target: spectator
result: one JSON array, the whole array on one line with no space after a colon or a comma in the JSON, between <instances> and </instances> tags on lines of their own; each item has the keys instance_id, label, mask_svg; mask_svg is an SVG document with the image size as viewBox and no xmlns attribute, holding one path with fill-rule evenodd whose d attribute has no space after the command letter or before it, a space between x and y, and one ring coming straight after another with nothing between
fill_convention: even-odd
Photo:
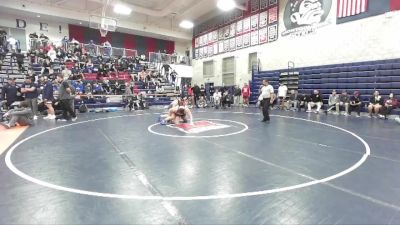
<instances>
[{"instance_id":1,"label":"spectator","mask_svg":"<svg viewBox=\"0 0 400 225\"><path fill-rule=\"evenodd\" d=\"M199 99L201 92L200 88L196 83L193 88L194 102L194 106L195 104L196 108L199 108L197 103Z\"/></svg>"},{"instance_id":2,"label":"spectator","mask_svg":"<svg viewBox=\"0 0 400 225\"><path fill-rule=\"evenodd\" d=\"M45 76L40 78L44 86L42 94L43 101L46 106L48 110L47 109L48 114L47 117L42 118L45 119L53 120L56 118L54 109L52 105L53 99L54 101L53 90L53 86L52 82L48 79L49 78Z\"/></svg>"},{"instance_id":3,"label":"spectator","mask_svg":"<svg viewBox=\"0 0 400 225\"><path fill-rule=\"evenodd\" d=\"M64 80L68 80L72 75L72 73L68 68L64 66L63 68L62 66L63 70L61 72L62 76L63 74Z\"/></svg>"},{"instance_id":4,"label":"spectator","mask_svg":"<svg viewBox=\"0 0 400 225\"><path fill-rule=\"evenodd\" d=\"M298 94L295 90L291 90L290 93L288 103L288 109L295 111L299 110L298 109L298 105L299 101L298 98L299 98Z\"/></svg>"},{"instance_id":5,"label":"spectator","mask_svg":"<svg viewBox=\"0 0 400 225\"><path fill-rule=\"evenodd\" d=\"M42 66L41 74L44 75L49 75L50 73L51 67L51 63L49 59L47 58L46 58L43 63Z\"/></svg>"},{"instance_id":6,"label":"spectator","mask_svg":"<svg viewBox=\"0 0 400 225\"><path fill-rule=\"evenodd\" d=\"M241 100L240 98L242 94L241 89L238 85L235 85L234 90L234 105L236 106L240 106L240 102Z\"/></svg>"},{"instance_id":7,"label":"spectator","mask_svg":"<svg viewBox=\"0 0 400 225\"><path fill-rule=\"evenodd\" d=\"M316 106L317 108L315 112L315 113L319 113L320 110L323 104L323 101L321 96L318 90L314 90L312 95L310 97L310 102L308 104L308 108L307 113L312 112L312 108Z\"/></svg>"},{"instance_id":8,"label":"spectator","mask_svg":"<svg viewBox=\"0 0 400 225\"><path fill-rule=\"evenodd\" d=\"M336 90L333 90L331 95L329 96L328 105L328 109L326 110L326 114L327 113L333 109L334 107L336 110L336 114L339 115L340 113L340 98L337 94Z\"/></svg>"},{"instance_id":9,"label":"spectator","mask_svg":"<svg viewBox=\"0 0 400 225\"><path fill-rule=\"evenodd\" d=\"M34 78L35 77L28 77L25 79L25 83L22 86L21 91L24 95L25 93L25 99L28 104L31 108L33 115L33 119L35 120L37 119L38 105L38 99L37 99L39 94L38 89L38 85L34 83L33 84Z\"/></svg>"},{"instance_id":10,"label":"spectator","mask_svg":"<svg viewBox=\"0 0 400 225\"><path fill-rule=\"evenodd\" d=\"M48 57L50 58L51 62L54 62L57 57L57 52L53 49L55 48L51 47L47 54Z\"/></svg>"},{"instance_id":11,"label":"spectator","mask_svg":"<svg viewBox=\"0 0 400 225\"><path fill-rule=\"evenodd\" d=\"M351 115L352 111L356 111L357 113L357 117L360 117L360 114L362 105L362 101L360 96L360 92L359 91L355 91L353 95L350 99L349 106L349 115Z\"/></svg>"},{"instance_id":12,"label":"spectator","mask_svg":"<svg viewBox=\"0 0 400 225\"><path fill-rule=\"evenodd\" d=\"M395 98L394 93L390 93L389 96L389 97L384 103L383 107L381 109L381 113L380 117L386 119L387 119L387 115L390 115L391 111L397 107L398 105L398 100Z\"/></svg>"},{"instance_id":13,"label":"spectator","mask_svg":"<svg viewBox=\"0 0 400 225\"><path fill-rule=\"evenodd\" d=\"M378 115L383 105L383 99L380 95L378 90L374 91L373 95L370 99L370 101L368 107L369 117L373 118L372 117L373 112L377 118L378 116Z\"/></svg>"},{"instance_id":14,"label":"spectator","mask_svg":"<svg viewBox=\"0 0 400 225\"><path fill-rule=\"evenodd\" d=\"M4 123L2 123L3 126L7 128L11 128L17 125L18 124L21 126L28 126L33 124L31 119L33 114L28 102L25 101L20 103L20 108L14 109L9 110L6 114L2 115L4 116L2 117L9 118L8 122Z\"/></svg>"},{"instance_id":15,"label":"spectator","mask_svg":"<svg viewBox=\"0 0 400 225\"><path fill-rule=\"evenodd\" d=\"M13 53L12 56L12 57L16 58L16 59L18 66L18 70L21 72L25 71L24 66L24 62L25 54L21 53L21 49L17 49L17 53Z\"/></svg>"},{"instance_id":16,"label":"spectator","mask_svg":"<svg viewBox=\"0 0 400 225\"><path fill-rule=\"evenodd\" d=\"M346 117L349 113L349 102L350 100L348 94L346 90L343 90L341 95L340 96L340 104L339 102L340 107L345 107L345 110L344 114Z\"/></svg>"},{"instance_id":17,"label":"spectator","mask_svg":"<svg viewBox=\"0 0 400 225\"><path fill-rule=\"evenodd\" d=\"M285 100L287 96L288 89L286 85L285 84L281 82L279 87L278 90L278 103L279 107L281 110L284 109Z\"/></svg>"},{"instance_id":18,"label":"spectator","mask_svg":"<svg viewBox=\"0 0 400 225\"><path fill-rule=\"evenodd\" d=\"M64 79L62 75L57 75L57 80L60 85L59 90L59 98L62 110L63 111L62 116L56 118L56 120L61 121L66 121L72 119L72 121L76 121L77 117L73 108L72 107L74 99L73 93L74 91L70 84L65 80Z\"/></svg>"},{"instance_id":19,"label":"spectator","mask_svg":"<svg viewBox=\"0 0 400 225\"><path fill-rule=\"evenodd\" d=\"M221 104L221 101L222 95L219 89L216 89L216 90L213 95L214 102L214 106L217 110Z\"/></svg>"},{"instance_id":20,"label":"spectator","mask_svg":"<svg viewBox=\"0 0 400 225\"><path fill-rule=\"evenodd\" d=\"M7 84L3 86L1 93L1 100L6 101L6 106L8 107L12 106L10 105L16 101L17 101L18 95L18 88L16 85L15 79L13 78L8 78L7 80Z\"/></svg>"},{"instance_id":21,"label":"spectator","mask_svg":"<svg viewBox=\"0 0 400 225\"><path fill-rule=\"evenodd\" d=\"M304 107L305 112L306 111L308 106L308 104L310 101L310 96L306 94L299 93L298 96L299 106L298 104L298 108L299 112L301 108Z\"/></svg>"},{"instance_id":22,"label":"spectator","mask_svg":"<svg viewBox=\"0 0 400 225\"><path fill-rule=\"evenodd\" d=\"M250 89L250 88L247 83L245 83L242 89L243 105L243 106L248 107L249 105L249 99L251 94Z\"/></svg>"}]
</instances>

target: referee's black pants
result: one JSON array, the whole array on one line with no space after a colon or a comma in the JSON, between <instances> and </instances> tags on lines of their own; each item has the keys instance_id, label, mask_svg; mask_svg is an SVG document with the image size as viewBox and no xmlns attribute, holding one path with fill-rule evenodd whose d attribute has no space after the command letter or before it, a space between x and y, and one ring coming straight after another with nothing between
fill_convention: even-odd
<instances>
[{"instance_id":1,"label":"referee's black pants","mask_svg":"<svg viewBox=\"0 0 400 225\"><path fill-rule=\"evenodd\" d=\"M264 98L262 101L262 104L263 108L262 106L263 115L264 119L263 117L263 121L269 121L270 119L269 112L270 104L270 100L272 99L268 98Z\"/></svg>"}]
</instances>

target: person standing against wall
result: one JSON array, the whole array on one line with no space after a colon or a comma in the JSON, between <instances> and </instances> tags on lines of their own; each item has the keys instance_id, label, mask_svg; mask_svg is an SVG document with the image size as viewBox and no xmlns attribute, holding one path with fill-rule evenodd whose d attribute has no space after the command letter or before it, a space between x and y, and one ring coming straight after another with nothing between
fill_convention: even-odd
<instances>
[{"instance_id":1,"label":"person standing against wall","mask_svg":"<svg viewBox=\"0 0 400 225\"><path fill-rule=\"evenodd\" d=\"M263 86L261 89L261 93L258 99L261 102L263 114L263 120L260 122L266 122L270 121L269 111L270 105L274 100L273 97L274 92L274 88L270 85L268 80L263 80Z\"/></svg>"},{"instance_id":2,"label":"person standing against wall","mask_svg":"<svg viewBox=\"0 0 400 225\"><path fill-rule=\"evenodd\" d=\"M242 99L240 99L242 92L241 94L241 89L240 87L236 85L234 91L234 105L236 106L240 106L240 100Z\"/></svg>"},{"instance_id":3,"label":"person standing against wall","mask_svg":"<svg viewBox=\"0 0 400 225\"><path fill-rule=\"evenodd\" d=\"M196 83L193 88L194 100L194 106L195 104L196 108L200 108L198 106L198 101L201 93L201 89L200 88Z\"/></svg>"},{"instance_id":4,"label":"person standing against wall","mask_svg":"<svg viewBox=\"0 0 400 225\"><path fill-rule=\"evenodd\" d=\"M249 106L250 90L250 89L247 83L245 83L242 89L243 105L243 106L247 107Z\"/></svg>"}]
</instances>

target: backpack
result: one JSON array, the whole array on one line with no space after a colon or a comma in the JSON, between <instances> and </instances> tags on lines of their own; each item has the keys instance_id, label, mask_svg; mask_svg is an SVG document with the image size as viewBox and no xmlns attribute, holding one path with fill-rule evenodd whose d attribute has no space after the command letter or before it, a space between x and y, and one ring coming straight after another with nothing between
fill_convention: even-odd
<instances>
[{"instance_id":1,"label":"backpack","mask_svg":"<svg viewBox=\"0 0 400 225\"><path fill-rule=\"evenodd\" d=\"M80 113L84 113L88 112L88 108L86 104L81 104L79 107L79 111Z\"/></svg>"}]
</instances>

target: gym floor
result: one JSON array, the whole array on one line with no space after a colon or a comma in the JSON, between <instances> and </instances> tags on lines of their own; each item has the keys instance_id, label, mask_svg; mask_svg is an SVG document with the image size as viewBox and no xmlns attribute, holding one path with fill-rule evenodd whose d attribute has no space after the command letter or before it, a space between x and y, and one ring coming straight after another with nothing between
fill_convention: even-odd
<instances>
[{"instance_id":1,"label":"gym floor","mask_svg":"<svg viewBox=\"0 0 400 225\"><path fill-rule=\"evenodd\" d=\"M254 108L224 110L194 110L195 126L172 127L155 124L161 111L153 110L129 113L95 114L81 115L76 123L59 123L43 121L25 131L1 157L0 168L0 224L400 224L400 153L400 126L394 122L364 117L360 118L298 112L272 111L271 123L262 123L258 110Z\"/></svg>"}]
</instances>

